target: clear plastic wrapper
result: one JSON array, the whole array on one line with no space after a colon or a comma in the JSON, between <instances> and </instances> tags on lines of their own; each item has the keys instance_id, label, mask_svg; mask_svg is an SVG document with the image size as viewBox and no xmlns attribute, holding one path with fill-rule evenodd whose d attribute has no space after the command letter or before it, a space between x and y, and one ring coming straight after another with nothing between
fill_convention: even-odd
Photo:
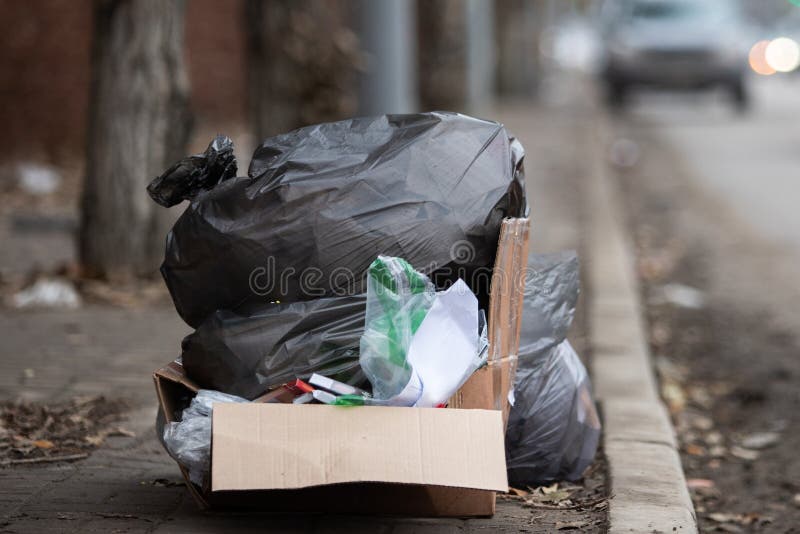
<instances>
[{"instance_id":1,"label":"clear plastic wrapper","mask_svg":"<svg viewBox=\"0 0 800 534\"><path fill-rule=\"evenodd\" d=\"M592 397L590 380L578 356L565 338L573 317L579 290L579 269L577 256L570 252L548 255L532 255L529 261L529 276L526 283L520 346L514 389L514 403L510 411L506 436L507 469L510 483L524 485L542 484L555 480L578 480L593 460L600 437L600 423Z\"/></svg>"},{"instance_id":2,"label":"clear plastic wrapper","mask_svg":"<svg viewBox=\"0 0 800 534\"><path fill-rule=\"evenodd\" d=\"M161 270L179 314L190 326L197 327L217 310L237 310L275 301L290 302L364 293L366 269L378 254L401 257L430 277L436 286L460 278L488 281L470 274L493 265L502 218L527 215L521 145L500 124L453 113L436 112L361 118L306 127L265 140L255 152L246 177L191 176L201 187L178 188L171 180L154 181L148 190L160 203L170 205L182 199L191 201L168 235L165 257ZM471 287L483 299L489 287Z\"/></svg>"},{"instance_id":3,"label":"clear plastic wrapper","mask_svg":"<svg viewBox=\"0 0 800 534\"><path fill-rule=\"evenodd\" d=\"M210 471L211 440L212 422L211 416L213 402L248 402L246 399L212 390L199 390L187 408L183 410L181 421L166 423L163 428L162 441L171 457L188 470L190 481L202 487Z\"/></svg>"},{"instance_id":4,"label":"clear plastic wrapper","mask_svg":"<svg viewBox=\"0 0 800 534\"><path fill-rule=\"evenodd\" d=\"M408 352L413 336L424 319L436 296L434 287L428 278L415 270L409 263L400 258L380 256L369 267L365 329L360 341L360 363L372 386L373 397L377 399L389 399L405 393L405 397L413 396L409 405L413 404L421 391L418 387L413 387L413 391L406 391L411 383L418 384L408 360Z\"/></svg>"}]
</instances>

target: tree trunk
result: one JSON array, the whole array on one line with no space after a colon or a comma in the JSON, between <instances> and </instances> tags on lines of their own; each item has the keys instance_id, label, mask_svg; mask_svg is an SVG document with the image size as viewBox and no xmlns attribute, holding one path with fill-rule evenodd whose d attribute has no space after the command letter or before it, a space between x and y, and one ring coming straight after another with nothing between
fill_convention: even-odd
<instances>
[{"instance_id":1,"label":"tree trunk","mask_svg":"<svg viewBox=\"0 0 800 534\"><path fill-rule=\"evenodd\" d=\"M356 73L361 60L357 37L348 22L353 19L347 0L247 0L244 13L247 39L248 97L248 112L257 142L269 136L313 123L336 120L351 116L357 109L356 89L357 85Z\"/></svg>"},{"instance_id":2,"label":"tree trunk","mask_svg":"<svg viewBox=\"0 0 800 534\"><path fill-rule=\"evenodd\" d=\"M145 189L150 180L184 154L189 132L188 83L183 54L184 30L184 0L95 0L86 178L83 191L79 251L85 275L116 280L152 274L163 256L165 235L170 214L150 200Z\"/></svg>"},{"instance_id":3,"label":"tree trunk","mask_svg":"<svg viewBox=\"0 0 800 534\"><path fill-rule=\"evenodd\" d=\"M423 111L438 110L464 111L467 103L467 19L466 2L462 0L425 0L418 3L418 18L417 22L419 37L418 55L420 104Z\"/></svg>"},{"instance_id":4,"label":"tree trunk","mask_svg":"<svg viewBox=\"0 0 800 534\"><path fill-rule=\"evenodd\" d=\"M497 47L497 89L500 96L525 97L532 96L535 90L536 74L539 64L539 43L541 23L536 23L544 4L540 1L528 0L496 0L495 5L495 35Z\"/></svg>"}]
</instances>

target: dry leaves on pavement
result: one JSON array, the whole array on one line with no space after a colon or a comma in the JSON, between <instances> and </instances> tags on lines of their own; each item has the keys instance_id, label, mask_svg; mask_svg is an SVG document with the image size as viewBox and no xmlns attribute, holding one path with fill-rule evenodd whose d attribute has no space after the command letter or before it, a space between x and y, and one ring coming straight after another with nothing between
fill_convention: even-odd
<instances>
[{"instance_id":1,"label":"dry leaves on pavement","mask_svg":"<svg viewBox=\"0 0 800 534\"><path fill-rule=\"evenodd\" d=\"M132 437L133 433L119 426L127 407L123 401L107 399L101 396L73 398L67 401L46 404L20 401L0 403L0 466L78 459L85 457L93 449L101 445L108 436L117 435Z\"/></svg>"}]
</instances>

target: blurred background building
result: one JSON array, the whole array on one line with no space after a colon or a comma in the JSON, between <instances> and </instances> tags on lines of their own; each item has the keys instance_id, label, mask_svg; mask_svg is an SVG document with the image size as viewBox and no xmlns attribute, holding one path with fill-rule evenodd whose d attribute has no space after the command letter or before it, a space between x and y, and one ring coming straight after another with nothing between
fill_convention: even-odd
<instances>
[{"instance_id":1,"label":"blurred background building","mask_svg":"<svg viewBox=\"0 0 800 534\"><path fill-rule=\"evenodd\" d=\"M248 79L265 84L248 54L264 60L263 68L293 82L293 92L306 83L306 94L300 94L295 117L276 125L271 133L309 122L339 118L359 113L402 112L436 108L464 110L486 104L493 96L532 95L540 76L541 52L550 55L554 41L571 39L579 22L588 35L601 21L599 1L541 0L468 0L326 1L301 0L297 2L233 0L226 2L191 0L185 3L185 53L191 90L191 108L197 124L213 124L218 129L254 120L253 103L258 84L248 92ZM88 0L42 0L35 2L2 1L0 20L0 86L5 104L2 109L4 161L16 158L36 159L58 164L83 151L88 113L92 30L92 2ZM745 23L735 45L748 48L762 37L786 33L797 38L798 12L788 0L738 1L724 2L741 6ZM281 62L260 53L249 35L254 32L264 34L264 49L294 48L293 62ZM556 59L567 63L579 60L586 44L574 40L561 43ZM360 82L348 71L359 72ZM293 13L284 19L281 11ZM325 87L321 80L337 88Z\"/></svg>"},{"instance_id":2,"label":"blurred background building","mask_svg":"<svg viewBox=\"0 0 800 534\"><path fill-rule=\"evenodd\" d=\"M0 6L0 74L2 143L0 191L6 196L37 187L48 192L48 177L58 176L58 193L65 202L52 204L71 231L81 228L78 251L85 275L108 277L115 271L123 275L152 273L159 257L161 237L134 241L130 235L162 236L167 220L144 196L145 183L183 153L202 150L205 140L218 131L230 134L237 142L240 159L244 163L255 141L299 126L364 114L444 109L481 115L495 103L563 97L569 90L554 74L567 71L596 76L614 108L634 104L641 85L680 90L721 86L742 112L750 106L752 77L791 76L800 61L800 11L791 1L683 0L236 0L221 2L206 0L42 0L35 2L1 1ZM58 257L72 262L75 253L63 251Z\"/></svg>"},{"instance_id":3,"label":"blurred background building","mask_svg":"<svg viewBox=\"0 0 800 534\"><path fill-rule=\"evenodd\" d=\"M537 57L535 37L549 8L544 0L476 1L472 0L388 1L229 1L191 0L185 3L185 54L191 90L191 108L197 122L223 128L252 119L248 102L248 79L257 77L248 54L264 60L263 68L287 80L298 108L296 118L273 128L273 133L301 124L344 117L357 113L406 112L433 107L465 108L468 97L476 101L489 97L496 89L523 93L531 88ZM23 157L58 163L83 151L88 112L93 20L91 0L46 0L30 2L3 1L0 21L3 42L0 48L0 85L6 104L2 107L4 159ZM271 98L281 108L290 108L272 86L262 78L264 98ZM262 34L263 52L251 33ZM348 71L363 73L361 85ZM282 51L292 58L287 61L275 60Z\"/></svg>"}]
</instances>

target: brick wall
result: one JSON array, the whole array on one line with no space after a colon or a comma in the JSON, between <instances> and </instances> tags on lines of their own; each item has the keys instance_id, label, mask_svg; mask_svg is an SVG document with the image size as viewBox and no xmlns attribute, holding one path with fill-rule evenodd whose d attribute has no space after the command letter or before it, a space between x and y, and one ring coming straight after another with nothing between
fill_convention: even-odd
<instances>
[{"instance_id":1,"label":"brick wall","mask_svg":"<svg viewBox=\"0 0 800 534\"><path fill-rule=\"evenodd\" d=\"M55 163L81 155L84 145L90 74L91 0L0 0L0 161L21 158L41 159ZM187 4L186 34L193 109L199 122L227 123L243 120L244 115L245 75L241 26L242 0L190 0Z\"/></svg>"}]
</instances>

